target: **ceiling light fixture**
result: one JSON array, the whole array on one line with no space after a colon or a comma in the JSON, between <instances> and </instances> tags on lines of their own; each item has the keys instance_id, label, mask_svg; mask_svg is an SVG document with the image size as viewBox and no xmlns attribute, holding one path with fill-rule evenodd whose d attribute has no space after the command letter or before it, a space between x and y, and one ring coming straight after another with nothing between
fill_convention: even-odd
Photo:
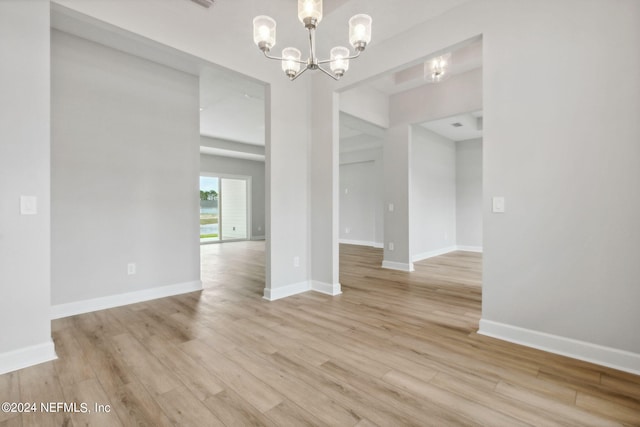
<instances>
[{"instance_id":1,"label":"ceiling light fixture","mask_svg":"<svg viewBox=\"0 0 640 427\"><path fill-rule=\"evenodd\" d=\"M437 57L425 62L424 69L424 74L425 78L428 82L437 83L447 79L450 75L449 69L451 64L451 53L448 53L441 56Z\"/></svg>"},{"instance_id":2,"label":"ceiling light fixture","mask_svg":"<svg viewBox=\"0 0 640 427\"><path fill-rule=\"evenodd\" d=\"M253 26L254 42L267 58L281 61L283 71L292 82L307 70L319 70L336 80L340 79L349 68L349 60L356 58L364 51L371 38L371 29L372 19L369 15L359 14L352 17L349 21L349 41L355 51L353 55L347 47L334 47L330 52L330 59L319 60L316 55L315 31L322 18L322 0L298 0L298 17L309 33L309 46L310 54L308 59L302 61L301 53L298 49L291 47L283 49L281 57L275 57L268 54L276 42L276 21L269 16L258 16L253 19ZM321 64L329 64L330 71L323 68Z\"/></svg>"}]
</instances>

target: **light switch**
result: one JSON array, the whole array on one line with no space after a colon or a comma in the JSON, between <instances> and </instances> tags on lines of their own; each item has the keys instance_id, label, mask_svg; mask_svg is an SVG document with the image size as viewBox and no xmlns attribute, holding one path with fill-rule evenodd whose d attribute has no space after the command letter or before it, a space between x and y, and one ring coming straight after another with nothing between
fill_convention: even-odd
<instances>
[{"instance_id":1,"label":"light switch","mask_svg":"<svg viewBox=\"0 0 640 427\"><path fill-rule=\"evenodd\" d=\"M394 204L390 203L388 206L388 210L389 212L393 212L394 210Z\"/></svg>"},{"instance_id":2,"label":"light switch","mask_svg":"<svg viewBox=\"0 0 640 427\"><path fill-rule=\"evenodd\" d=\"M37 214L37 198L34 196L20 196L20 211L21 215L33 215Z\"/></svg>"},{"instance_id":3,"label":"light switch","mask_svg":"<svg viewBox=\"0 0 640 427\"><path fill-rule=\"evenodd\" d=\"M492 202L492 209L493 213L504 213L505 211L505 198L503 197L493 197Z\"/></svg>"}]
</instances>

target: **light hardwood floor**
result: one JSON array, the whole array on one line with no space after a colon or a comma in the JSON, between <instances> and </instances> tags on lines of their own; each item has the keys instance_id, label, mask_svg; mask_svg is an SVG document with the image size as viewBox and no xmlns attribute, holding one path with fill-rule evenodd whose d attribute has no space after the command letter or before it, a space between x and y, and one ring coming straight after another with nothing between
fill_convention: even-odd
<instances>
[{"instance_id":1,"label":"light hardwood floor","mask_svg":"<svg viewBox=\"0 0 640 427\"><path fill-rule=\"evenodd\" d=\"M474 425L507 426L532 425L541 426L564 425L587 426L640 425L640 377L476 335L481 306L481 255L458 252L417 263L414 274L381 269L381 249L341 245L341 280L344 294L335 298L311 292L270 303L261 298L264 285L264 242L242 242L201 247L205 291L53 321L53 333L59 360L0 376L0 402L85 402L111 405L111 413L0 414L0 426L120 425L267 426L443 426Z\"/></svg>"}]
</instances>

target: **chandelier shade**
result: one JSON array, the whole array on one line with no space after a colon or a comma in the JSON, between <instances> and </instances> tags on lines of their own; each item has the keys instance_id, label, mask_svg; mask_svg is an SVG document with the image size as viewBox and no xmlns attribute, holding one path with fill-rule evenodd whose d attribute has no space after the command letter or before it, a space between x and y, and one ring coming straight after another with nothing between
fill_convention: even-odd
<instances>
[{"instance_id":1,"label":"chandelier shade","mask_svg":"<svg viewBox=\"0 0 640 427\"><path fill-rule=\"evenodd\" d=\"M276 44L276 21L268 16L256 16L253 21L254 33L253 31L254 41L259 48L269 50Z\"/></svg>"},{"instance_id":2,"label":"chandelier shade","mask_svg":"<svg viewBox=\"0 0 640 427\"><path fill-rule=\"evenodd\" d=\"M331 58L330 67L331 71L336 75L342 76L348 70L349 66L349 58L350 52L348 48L339 46L331 49L330 54L330 60Z\"/></svg>"},{"instance_id":3,"label":"chandelier shade","mask_svg":"<svg viewBox=\"0 0 640 427\"><path fill-rule=\"evenodd\" d=\"M315 32L323 16L323 7L322 0L298 0L298 18L308 31L309 35L309 57L303 61L300 50L290 47L283 49L281 57L271 56L270 52L276 43L276 22L273 18L263 15L255 17L253 21L253 30L254 42L267 58L281 61L282 69L289 80L294 80L308 70L319 70L336 80L340 79L349 68L350 60L359 57L371 40L372 29L372 19L369 15L359 14L352 17L349 21L349 41L355 52L351 52L348 48L340 46L331 49L329 59L319 59L316 54ZM324 63L329 65L329 70L323 68Z\"/></svg>"},{"instance_id":4,"label":"chandelier shade","mask_svg":"<svg viewBox=\"0 0 640 427\"><path fill-rule=\"evenodd\" d=\"M322 0L298 0L298 17L301 23L302 23L306 26L311 24L312 22L315 27L322 20L323 14Z\"/></svg>"},{"instance_id":5,"label":"chandelier shade","mask_svg":"<svg viewBox=\"0 0 640 427\"><path fill-rule=\"evenodd\" d=\"M282 68L287 76L295 76L300 71L301 65L301 53L297 48L288 47L282 50Z\"/></svg>"},{"instance_id":6,"label":"chandelier shade","mask_svg":"<svg viewBox=\"0 0 640 427\"><path fill-rule=\"evenodd\" d=\"M354 49L364 48L371 40L371 31L372 19L369 15L359 14L352 17L349 21L349 40Z\"/></svg>"}]
</instances>

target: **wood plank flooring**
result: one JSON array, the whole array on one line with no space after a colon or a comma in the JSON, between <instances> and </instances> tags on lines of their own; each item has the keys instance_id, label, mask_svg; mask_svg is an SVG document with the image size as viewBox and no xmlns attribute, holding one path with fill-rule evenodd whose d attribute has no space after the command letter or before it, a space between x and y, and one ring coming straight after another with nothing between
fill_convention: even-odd
<instances>
[{"instance_id":1,"label":"wood plank flooring","mask_svg":"<svg viewBox=\"0 0 640 427\"><path fill-rule=\"evenodd\" d=\"M0 376L0 402L71 402L110 405L110 413L0 413L0 426L213 426L543 426L640 426L640 377L477 335L481 306L481 255L457 252L417 263L414 274L381 269L382 250L342 244L340 257L343 294L335 298L312 292L269 303L262 299L264 280L264 242L242 242L202 246L202 273L205 291L57 320L52 325L59 360Z\"/></svg>"}]
</instances>

